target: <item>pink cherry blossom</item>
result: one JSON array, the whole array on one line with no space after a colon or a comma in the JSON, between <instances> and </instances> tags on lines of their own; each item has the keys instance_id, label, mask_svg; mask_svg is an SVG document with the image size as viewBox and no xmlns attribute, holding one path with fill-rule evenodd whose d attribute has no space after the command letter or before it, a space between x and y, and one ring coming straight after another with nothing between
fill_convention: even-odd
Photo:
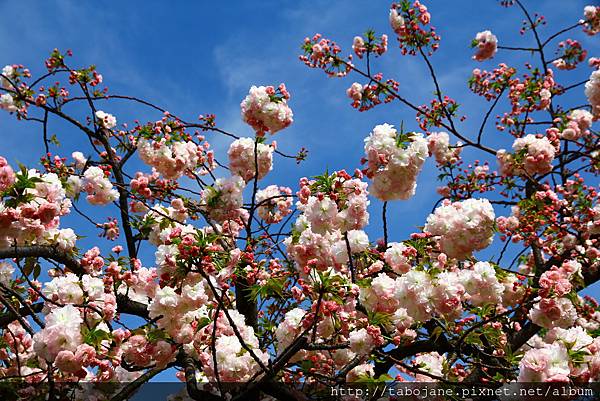
<instances>
[{"instance_id":1,"label":"pink cherry blossom","mask_svg":"<svg viewBox=\"0 0 600 401\"><path fill-rule=\"evenodd\" d=\"M0 192L7 190L15 181L15 175L13 170L4 157L0 157Z\"/></svg>"},{"instance_id":2,"label":"pink cherry blossom","mask_svg":"<svg viewBox=\"0 0 600 401\"><path fill-rule=\"evenodd\" d=\"M439 237L440 250L450 257L460 259L464 259L475 251L486 248L492 242L494 221L495 217L493 208L487 199L468 199L464 201L451 203L447 200L427 218L427 223L424 228L425 231Z\"/></svg>"},{"instance_id":3,"label":"pink cherry blossom","mask_svg":"<svg viewBox=\"0 0 600 401\"><path fill-rule=\"evenodd\" d=\"M487 30L477 33L477 34L473 42L475 47L477 47L477 51L473 58L478 61L483 61L492 58L496 54L497 48L497 38L491 31Z\"/></svg>"},{"instance_id":4,"label":"pink cherry blossom","mask_svg":"<svg viewBox=\"0 0 600 401\"><path fill-rule=\"evenodd\" d=\"M594 121L600 119L600 70L594 70L590 76L588 81L585 85L585 95L587 96L588 102L592 108L592 113L594 117Z\"/></svg>"},{"instance_id":5,"label":"pink cherry blossom","mask_svg":"<svg viewBox=\"0 0 600 401\"><path fill-rule=\"evenodd\" d=\"M408 134L404 142L392 125L384 124L375 127L369 137L365 138L365 160L367 164L365 174L374 181L370 192L376 197L385 201L397 199L407 200L414 195L416 188L416 182L418 174L421 170L428 153L427 143L422 134L418 133Z\"/></svg>"},{"instance_id":6,"label":"pink cherry blossom","mask_svg":"<svg viewBox=\"0 0 600 401\"><path fill-rule=\"evenodd\" d=\"M248 182L254 178L256 174L255 159L255 144L253 139L249 138L239 138L232 143L229 148L228 153L230 169L232 173L238 175ZM269 146L262 143L256 143L258 171L258 179L264 178L268 172L272 170L272 156L274 149L273 145Z\"/></svg>"},{"instance_id":7,"label":"pink cherry blossom","mask_svg":"<svg viewBox=\"0 0 600 401\"><path fill-rule=\"evenodd\" d=\"M98 110L95 114L95 115L98 120L98 124L102 127L108 129L112 129L116 127L117 123L117 121L115 117L111 114L105 113L104 111Z\"/></svg>"},{"instance_id":8,"label":"pink cherry blossom","mask_svg":"<svg viewBox=\"0 0 600 401\"><path fill-rule=\"evenodd\" d=\"M256 198L256 203L258 206L258 215L266 222L270 224L277 223L281 221L285 217L292 213L292 192L290 188L286 187L278 187L275 185L271 185L263 189L257 191Z\"/></svg>"},{"instance_id":9,"label":"pink cherry blossom","mask_svg":"<svg viewBox=\"0 0 600 401\"><path fill-rule=\"evenodd\" d=\"M248 96L241 102L242 119L247 123L261 136L268 132L273 134L289 126L293 121L293 113L287 103L290 97L286 89L284 84L280 84L277 90L272 86L251 86Z\"/></svg>"}]
</instances>

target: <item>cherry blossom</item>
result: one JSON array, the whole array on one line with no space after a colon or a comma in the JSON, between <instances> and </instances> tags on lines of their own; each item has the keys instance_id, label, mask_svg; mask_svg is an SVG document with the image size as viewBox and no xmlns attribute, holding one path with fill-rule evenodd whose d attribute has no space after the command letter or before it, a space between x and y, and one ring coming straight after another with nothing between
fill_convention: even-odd
<instances>
[{"instance_id":1,"label":"cherry blossom","mask_svg":"<svg viewBox=\"0 0 600 401\"><path fill-rule=\"evenodd\" d=\"M6 110L8 112L13 112L17 111L17 107L14 102L13 96L9 93L5 93L5 94L0 95L0 109Z\"/></svg>"},{"instance_id":2,"label":"cherry blossom","mask_svg":"<svg viewBox=\"0 0 600 401\"><path fill-rule=\"evenodd\" d=\"M283 218L292 213L292 192L290 188L286 187L278 187L275 185L270 185L264 189L257 191L256 198L256 202L259 206L258 211L258 215L266 222L270 224L280 222Z\"/></svg>"},{"instance_id":3,"label":"cherry blossom","mask_svg":"<svg viewBox=\"0 0 600 401\"><path fill-rule=\"evenodd\" d=\"M500 165L501 173L505 175L520 174L526 173L530 175L547 173L552 170L552 163L556 154L556 150L554 146L547 137L540 137L530 134L522 138L518 138L514 141L513 146L514 154L509 154L503 149L499 150L497 154L497 160Z\"/></svg>"},{"instance_id":4,"label":"cherry blossom","mask_svg":"<svg viewBox=\"0 0 600 401\"><path fill-rule=\"evenodd\" d=\"M468 199L461 202L451 202L447 200L428 217L424 230L435 236L439 236L439 242L440 250L452 258L463 259L469 256L472 252L486 248L492 242L495 214L492 206L487 199Z\"/></svg>"},{"instance_id":5,"label":"cherry blossom","mask_svg":"<svg viewBox=\"0 0 600 401\"><path fill-rule=\"evenodd\" d=\"M242 116L243 120L251 126L257 133L260 136L267 132L273 134L289 126L293 121L293 113L287 103L290 96L284 84L280 84L276 90L273 86L252 86L248 94L241 104Z\"/></svg>"},{"instance_id":6,"label":"cherry blossom","mask_svg":"<svg viewBox=\"0 0 600 401\"><path fill-rule=\"evenodd\" d=\"M186 142L178 141L170 145L163 140L159 142L153 141L149 141L143 138L138 143L139 154L141 159L147 164L153 167L166 178L172 179L176 179L189 172L195 170L199 160L198 153L201 151L195 143L188 141Z\"/></svg>"},{"instance_id":7,"label":"cherry blossom","mask_svg":"<svg viewBox=\"0 0 600 401\"><path fill-rule=\"evenodd\" d=\"M0 159L0 378L15 378L17 398L40 399L67 397L65 392L81 382L91 389L83 398L120 400L156 374L172 374L187 385L174 399L316 399L333 384L396 381L482 383L495 390L515 381L586 383L600 380L600 306L587 289L600 279L600 209L597 177L600 170L597 129L600 83L595 57L587 63L594 71L586 82L584 35L598 33L599 7L586 6L583 19L551 33L539 31L547 20L519 3L525 45L500 46L491 31L480 31L474 40L475 56L464 63L500 58L498 66L473 70L466 86L479 97L465 101L448 92L433 55L442 40L431 23L433 10L419 0L402 0L391 5L385 34L369 30L349 35L347 53L335 42L317 33L302 40L300 60L309 67L322 69L330 77L349 80L337 96L351 98L350 111L366 112L386 102L380 113L397 107L413 115L422 133L405 129L410 123L376 125L366 138L348 133L343 140L365 154L361 161L348 159L345 166L291 169L306 159L308 149L290 150L266 139L294 122L286 86L252 86L241 104L241 120L254 129L255 136L224 130L216 115L203 111L193 122L147 100L115 94L102 86L110 79L93 65L76 66L69 51L52 50L39 77L18 63L4 66L0 83L0 106L21 124L39 124L42 150L37 168L22 166L11 150ZM395 52L387 41L390 33L399 41L395 54L419 57L430 81L395 79L378 71ZM439 184L419 185L419 201L434 195L431 203L400 209L392 201L412 199L428 155ZM120 115L116 99L132 106L120 119L96 109L100 104ZM86 140L72 141L71 130Z\"/></svg>"},{"instance_id":8,"label":"cherry blossom","mask_svg":"<svg viewBox=\"0 0 600 401\"><path fill-rule=\"evenodd\" d=\"M48 314L46 318L46 327L42 330L33 336L33 348L38 355L47 361L52 362L61 351L75 351L82 341L81 330L81 325L83 322L80 312L77 308L71 305L67 305L63 307L57 308Z\"/></svg>"},{"instance_id":9,"label":"cherry blossom","mask_svg":"<svg viewBox=\"0 0 600 401\"><path fill-rule=\"evenodd\" d=\"M367 165L364 173L373 180L371 192L374 196L382 200L407 199L413 196L416 190L416 179L428 154L427 143L422 134L418 133L398 133L391 124L383 124L375 127L372 132L365 140L365 161Z\"/></svg>"},{"instance_id":10,"label":"cherry blossom","mask_svg":"<svg viewBox=\"0 0 600 401\"><path fill-rule=\"evenodd\" d=\"M116 127L117 123L117 122L116 118L112 115L103 111L99 110L95 113L95 115L98 120L98 124L102 127L108 129L112 129Z\"/></svg>"},{"instance_id":11,"label":"cherry blossom","mask_svg":"<svg viewBox=\"0 0 600 401\"><path fill-rule=\"evenodd\" d=\"M434 155L437 163L441 165L456 162L460 156L461 148L457 147L451 148L449 143L450 137L446 132L433 132L427 137L428 141L428 146L430 155Z\"/></svg>"},{"instance_id":12,"label":"cherry blossom","mask_svg":"<svg viewBox=\"0 0 600 401\"><path fill-rule=\"evenodd\" d=\"M588 35L592 36L600 32L600 7L591 5L589 5L584 8L584 22L585 20L584 26L584 30Z\"/></svg>"},{"instance_id":13,"label":"cherry blossom","mask_svg":"<svg viewBox=\"0 0 600 401\"><path fill-rule=\"evenodd\" d=\"M221 222L227 219L236 218L239 214L239 209L242 205L242 192L245 186L244 180L239 176L235 175L228 178L221 178L216 180L214 187L207 187L202 193L202 199L205 210L216 220Z\"/></svg>"},{"instance_id":14,"label":"cherry blossom","mask_svg":"<svg viewBox=\"0 0 600 401\"><path fill-rule=\"evenodd\" d=\"M592 107L592 113L594 116L594 120L600 119L600 70L595 70L590 76L588 81L585 85L585 94L587 97L589 103Z\"/></svg>"},{"instance_id":15,"label":"cherry blossom","mask_svg":"<svg viewBox=\"0 0 600 401\"><path fill-rule=\"evenodd\" d=\"M572 111L568 116L568 121L567 126L560 134L561 137L568 140L576 140L582 137L589 135L590 132L589 129L591 127L593 120L593 115L586 110L582 109L578 109Z\"/></svg>"},{"instance_id":16,"label":"cherry blossom","mask_svg":"<svg viewBox=\"0 0 600 401\"><path fill-rule=\"evenodd\" d=\"M492 58L496 54L497 50L497 38L491 31L487 30L478 33L473 41L472 47L476 47L477 51L473 58L478 61L483 61Z\"/></svg>"},{"instance_id":17,"label":"cherry blossom","mask_svg":"<svg viewBox=\"0 0 600 401\"><path fill-rule=\"evenodd\" d=\"M256 174L254 167L255 165L255 147L257 152L258 170L258 179L264 178L267 173L272 170L272 155L275 147L259 143L255 144L251 138L239 138L230 145L228 152L230 166L230 170L235 174L240 176L247 182L254 178Z\"/></svg>"},{"instance_id":18,"label":"cherry blossom","mask_svg":"<svg viewBox=\"0 0 600 401\"><path fill-rule=\"evenodd\" d=\"M100 205L105 205L119 198L118 190L114 189L112 183L107 178L105 173L100 167L92 166L85 171L81 185L81 190L88 194L87 199L91 204Z\"/></svg>"}]
</instances>

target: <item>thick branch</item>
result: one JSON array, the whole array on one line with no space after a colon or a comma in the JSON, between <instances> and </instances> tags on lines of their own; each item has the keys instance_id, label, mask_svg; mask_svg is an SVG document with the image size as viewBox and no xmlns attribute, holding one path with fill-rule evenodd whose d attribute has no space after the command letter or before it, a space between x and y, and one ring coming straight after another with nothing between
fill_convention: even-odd
<instances>
[{"instance_id":1,"label":"thick branch","mask_svg":"<svg viewBox=\"0 0 600 401\"><path fill-rule=\"evenodd\" d=\"M165 369L166 368L154 368L149 370L132 382L127 384L118 394L111 398L111 401L122 401L129 400L139 389L143 385L147 382L153 377Z\"/></svg>"},{"instance_id":2,"label":"thick branch","mask_svg":"<svg viewBox=\"0 0 600 401\"><path fill-rule=\"evenodd\" d=\"M147 309L147 305L130 299L126 295L119 294L117 297L117 309L119 313L123 313L138 316L147 319L149 318L148 310Z\"/></svg>"},{"instance_id":3,"label":"thick branch","mask_svg":"<svg viewBox=\"0 0 600 401\"><path fill-rule=\"evenodd\" d=\"M438 353L442 354L450 350L448 342L444 335L437 336L439 337L428 339L430 340L417 341L409 345L404 346L400 346L386 353L391 358L389 358L382 362L377 362L375 365L375 377L378 377L383 374L387 373L394 364L394 360L402 360L405 358L421 353L437 351Z\"/></svg>"},{"instance_id":4,"label":"thick branch","mask_svg":"<svg viewBox=\"0 0 600 401\"><path fill-rule=\"evenodd\" d=\"M18 311L18 316L24 317L29 316L33 313L39 313L43 309L44 303L40 302L32 305L28 307L21 307ZM0 328L5 327L12 322L18 319L17 313L16 315L12 310L0 315Z\"/></svg>"},{"instance_id":5,"label":"thick branch","mask_svg":"<svg viewBox=\"0 0 600 401\"><path fill-rule=\"evenodd\" d=\"M84 271L78 260L77 260L69 254L55 247L38 245L34 245L30 246L19 246L0 250L0 259L15 258L19 259L29 257L41 257L46 259L50 259L63 265L73 272L79 275L83 274Z\"/></svg>"},{"instance_id":6,"label":"thick branch","mask_svg":"<svg viewBox=\"0 0 600 401\"><path fill-rule=\"evenodd\" d=\"M195 367L194 362L192 358L188 356L189 357L185 357L184 364L184 370L186 382L186 388L189 396L195 400L210 401L223 401L223 398L206 391L198 389L197 381L195 373Z\"/></svg>"}]
</instances>

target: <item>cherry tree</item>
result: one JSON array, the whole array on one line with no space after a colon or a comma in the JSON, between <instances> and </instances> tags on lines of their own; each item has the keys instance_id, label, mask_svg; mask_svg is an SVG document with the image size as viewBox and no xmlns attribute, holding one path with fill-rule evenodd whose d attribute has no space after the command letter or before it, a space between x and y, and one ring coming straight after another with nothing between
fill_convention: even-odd
<instances>
[{"instance_id":1,"label":"cherry tree","mask_svg":"<svg viewBox=\"0 0 600 401\"><path fill-rule=\"evenodd\" d=\"M16 165L0 156L0 389L14 397L57 400L65 397L124 400L162 371L171 372L186 385L178 400L256 399L307 400L327 388L349 382L422 381L468 386L477 383L496 388L513 381L582 383L600 380L600 313L597 301L579 293L600 279L600 207L598 203L599 136L592 126L600 117L600 59L592 57L572 35L600 33L600 6L587 6L571 25L549 33L544 17L531 13L520 0L503 0L500 7L517 7L523 15L522 35L533 38L534 47L506 44L487 29L475 35L472 44L474 69L466 85L486 105L487 113L467 116L481 122L479 132L464 132L460 125L468 112L440 86L433 55L442 43L425 4L403 0L389 8L389 36L371 31L354 38L350 52L319 34L304 39L300 60L336 78L355 77L347 91L351 106L362 112L387 102L414 112L416 123L382 122L364 136L364 158L334 171L300 179L297 188L260 184L281 158L306 159L306 149L293 156L278 148L275 140L293 121L291 96L285 85L252 86L240 106L242 120L255 130L255 137L239 137L218 127L214 114L189 121L145 99L108 92L96 67L72 67L69 52L53 51L38 77L23 65L6 65L1 74L0 107L24 123L37 124L46 152L37 168ZM415 195L419 175L428 157L435 161L441 183L429 217L409 238L389 238L388 202L407 202ZM413 102L408 83L375 73L378 57L417 57L430 74L434 96L427 105ZM67 155L47 129L51 120L61 120L88 143ZM112 103L125 101L157 113L156 121L124 123L110 113ZM218 135L231 140L227 155L215 154L210 145ZM90 249L78 248L78 240L91 232L100 234L99 245ZM369 238L364 229L377 218L384 229L379 238ZM502 63L503 53L523 53L525 61L518 66ZM84 233L65 226L66 215L80 218ZM478 257L478 252L494 245L500 252L494 260ZM493 130L507 145L496 150L487 140ZM556 82L555 70L573 70L570 81ZM477 63L494 58L499 64L491 70L477 69ZM77 384L104 384L84 392ZM86 112L70 115L72 105ZM131 168L135 159L147 167ZM93 205L99 213L85 213Z\"/></svg>"}]
</instances>

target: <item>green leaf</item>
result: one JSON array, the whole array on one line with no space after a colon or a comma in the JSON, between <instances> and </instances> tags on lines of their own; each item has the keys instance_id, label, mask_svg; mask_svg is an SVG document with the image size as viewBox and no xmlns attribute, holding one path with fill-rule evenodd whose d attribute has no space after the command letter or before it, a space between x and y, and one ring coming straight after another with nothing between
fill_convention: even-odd
<instances>
[{"instance_id":1,"label":"green leaf","mask_svg":"<svg viewBox=\"0 0 600 401\"><path fill-rule=\"evenodd\" d=\"M49 142L51 143L58 147L59 145L60 147L60 143L56 135L54 134L50 137Z\"/></svg>"},{"instance_id":2,"label":"green leaf","mask_svg":"<svg viewBox=\"0 0 600 401\"><path fill-rule=\"evenodd\" d=\"M26 257L25 263L23 269L23 273L26 277L27 276L31 275L34 270L35 265L36 263L36 259L32 257L28 257L27 259Z\"/></svg>"},{"instance_id":3,"label":"green leaf","mask_svg":"<svg viewBox=\"0 0 600 401\"><path fill-rule=\"evenodd\" d=\"M35 263L33 271L33 279L36 280L38 279L41 273L41 266L39 263Z\"/></svg>"},{"instance_id":4,"label":"green leaf","mask_svg":"<svg viewBox=\"0 0 600 401\"><path fill-rule=\"evenodd\" d=\"M394 378L388 374L381 374L377 379L377 381L384 382L389 382L394 381Z\"/></svg>"},{"instance_id":5,"label":"green leaf","mask_svg":"<svg viewBox=\"0 0 600 401\"><path fill-rule=\"evenodd\" d=\"M369 322L374 325L379 325L386 326L391 324L391 315L386 313L381 312L378 312L374 313L369 313Z\"/></svg>"},{"instance_id":6,"label":"green leaf","mask_svg":"<svg viewBox=\"0 0 600 401\"><path fill-rule=\"evenodd\" d=\"M164 331L159 329L155 329L150 331L149 331L146 336L149 342L153 343L159 340L162 340L166 338L166 335Z\"/></svg>"},{"instance_id":7,"label":"green leaf","mask_svg":"<svg viewBox=\"0 0 600 401\"><path fill-rule=\"evenodd\" d=\"M443 331L442 327L438 326L431 332L431 337L433 341L436 341L440 336L443 332Z\"/></svg>"},{"instance_id":8,"label":"green leaf","mask_svg":"<svg viewBox=\"0 0 600 401\"><path fill-rule=\"evenodd\" d=\"M99 347L102 341L111 339L111 335L107 332L103 330L97 329L91 329L84 328L81 333L84 334L84 343L91 345L95 347Z\"/></svg>"}]
</instances>

